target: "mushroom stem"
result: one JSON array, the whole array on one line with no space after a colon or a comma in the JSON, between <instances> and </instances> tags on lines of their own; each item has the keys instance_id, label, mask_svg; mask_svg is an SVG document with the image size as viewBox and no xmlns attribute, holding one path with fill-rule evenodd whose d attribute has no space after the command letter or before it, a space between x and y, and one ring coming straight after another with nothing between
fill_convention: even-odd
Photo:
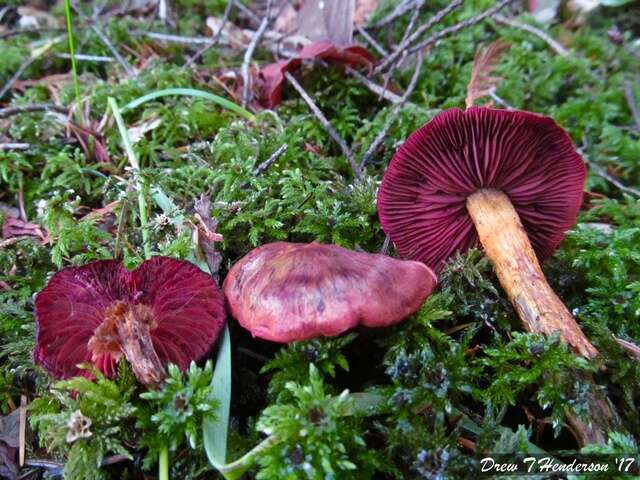
<instances>
[{"instance_id":1,"label":"mushroom stem","mask_svg":"<svg viewBox=\"0 0 640 480\"><path fill-rule=\"evenodd\" d=\"M492 262L498 278L502 286L528 331L548 335L558 331L561 339L570 345L573 350L584 357L593 358L599 353L586 337L569 311L552 289L546 280L529 239L516 211L507 195L499 190L489 189L482 189L466 198L467 209L475 225L481 243L487 255Z\"/></svg>"},{"instance_id":2,"label":"mushroom stem","mask_svg":"<svg viewBox=\"0 0 640 480\"><path fill-rule=\"evenodd\" d=\"M153 388L158 388L163 384L166 377L165 370L154 348L151 337L151 330L154 325L148 307L134 305L126 311L117 326L118 335L120 339L120 348L129 362L136 377L143 385Z\"/></svg>"}]
</instances>

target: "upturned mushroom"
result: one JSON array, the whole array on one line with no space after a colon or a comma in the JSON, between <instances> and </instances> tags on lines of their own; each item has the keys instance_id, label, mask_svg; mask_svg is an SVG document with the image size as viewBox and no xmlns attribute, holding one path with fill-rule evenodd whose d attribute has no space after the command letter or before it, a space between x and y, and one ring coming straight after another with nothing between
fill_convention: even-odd
<instances>
[{"instance_id":1,"label":"upturned mushroom","mask_svg":"<svg viewBox=\"0 0 640 480\"><path fill-rule=\"evenodd\" d=\"M323 336L335 336L359 325L370 327L384 327L397 323L418 309L438 282L435 275L424 263L398 260L382 255L355 252L335 245L315 243L309 244L278 242L261 246L253 250L234 265L224 281L223 288L232 316L256 337L283 343Z\"/></svg>"},{"instance_id":2,"label":"upturned mushroom","mask_svg":"<svg viewBox=\"0 0 640 480\"><path fill-rule=\"evenodd\" d=\"M598 352L586 337L567 308L548 284L539 263L552 254L575 221L581 202L586 172L585 165L566 132L550 118L529 112L477 107L465 110L453 109L442 112L411 135L395 154L385 174L379 191L377 204L381 225L403 256L423 262L438 271L455 251L463 251L480 243L493 264L498 278L527 330L548 335L555 332L577 352L586 357L594 357Z\"/></svg>"},{"instance_id":3,"label":"upturned mushroom","mask_svg":"<svg viewBox=\"0 0 640 480\"><path fill-rule=\"evenodd\" d=\"M83 373L78 364L89 362L109 377L115 376L118 362L123 356L129 362L137 379L146 386L157 387L165 380L165 364L174 363L184 370L192 360L198 360L207 354L217 339L225 320L224 297L211 277L190 263L165 257L154 257L130 272L117 260L94 261L83 266L66 268L56 273L36 298L35 307L37 335L34 359L57 378L66 378Z\"/></svg>"}]
</instances>

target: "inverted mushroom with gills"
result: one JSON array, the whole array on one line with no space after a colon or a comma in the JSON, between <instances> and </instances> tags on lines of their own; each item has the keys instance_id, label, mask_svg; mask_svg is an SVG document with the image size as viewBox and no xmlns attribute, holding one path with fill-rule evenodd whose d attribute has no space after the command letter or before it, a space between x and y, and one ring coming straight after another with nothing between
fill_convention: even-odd
<instances>
[{"instance_id":1,"label":"inverted mushroom with gills","mask_svg":"<svg viewBox=\"0 0 640 480\"><path fill-rule=\"evenodd\" d=\"M193 360L198 360L207 355L219 336L225 321L224 297L210 276L191 263L164 257L152 257L130 272L118 260L99 260L77 267L68 267L56 273L36 298L35 309L37 329L34 359L56 378L66 378L87 373L77 366L83 363L89 363L110 378L116 376L118 360L126 358L139 382L150 388L158 388L165 380L167 363L174 363L184 371Z\"/></svg>"},{"instance_id":2,"label":"inverted mushroom with gills","mask_svg":"<svg viewBox=\"0 0 640 480\"><path fill-rule=\"evenodd\" d=\"M384 255L355 252L338 246L313 242L309 244L277 242L258 247L239 260L230 270L223 284L223 290L232 316L255 337L281 343L304 340L322 336L336 336L359 325L367 327L384 327L396 324L419 309L436 285L437 279L432 270L420 262L398 260Z\"/></svg>"},{"instance_id":3,"label":"inverted mushroom with gills","mask_svg":"<svg viewBox=\"0 0 640 480\"><path fill-rule=\"evenodd\" d=\"M577 353L588 358L594 358L599 353L584 334L574 318L545 279L540 263L551 256L575 221L581 204L586 171L585 165L566 132L550 118L529 112L478 107L465 110L453 109L442 112L411 135L395 154L385 174L378 194L377 205L381 224L402 256L423 262L437 271L453 253L481 244L494 267L498 279L528 331L548 335L556 332Z\"/></svg>"}]
</instances>

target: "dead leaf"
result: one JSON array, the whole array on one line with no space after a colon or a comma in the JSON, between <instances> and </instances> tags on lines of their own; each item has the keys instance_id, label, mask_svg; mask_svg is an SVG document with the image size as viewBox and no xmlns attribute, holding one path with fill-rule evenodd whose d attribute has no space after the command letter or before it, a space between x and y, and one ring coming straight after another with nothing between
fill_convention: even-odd
<instances>
[{"instance_id":1,"label":"dead leaf","mask_svg":"<svg viewBox=\"0 0 640 480\"><path fill-rule=\"evenodd\" d=\"M162 118L156 118L152 117L140 122L139 122L133 126L128 129L129 137L132 144L139 142L145 135L147 133L155 129L160 126L162 122Z\"/></svg>"},{"instance_id":2,"label":"dead leaf","mask_svg":"<svg viewBox=\"0 0 640 480\"><path fill-rule=\"evenodd\" d=\"M196 213L195 216L199 223L193 231L193 236L195 242L203 253L211 274L217 283L219 283L219 271L222 260L222 255L216 251L215 244L224 240L223 236L216 232L218 225L218 220L211 217L211 200L203 193L200 198L195 203L194 208Z\"/></svg>"},{"instance_id":3,"label":"dead leaf","mask_svg":"<svg viewBox=\"0 0 640 480\"><path fill-rule=\"evenodd\" d=\"M322 41L310 44L299 51L297 57L266 65L261 69L260 74L262 79L261 96L261 102L268 108L272 108L280 103L282 86L285 72L298 68L304 59L319 59L334 63L345 64L352 67L365 66L372 69L374 58L366 48L355 45L343 48L328 41Z\"/></svg>"},{"instance_id":4,"label":"dead leaf","mask_svg":"<svg viewBox=\"0 0 640 480\"><path fill-rule=\"evenodd\" d=\"M510 47L509 43L499 40L492 43L486 48L479 48L476 53L475 57L470 81L467 88L467 96L465 101L467 109L472 107L475 101L493 92L498 84L502 79L502 77L492 76L501 59L501 57Z\"/></svg>"},{"instance_id":5,"label":"dead leaf","mask_svg":"<svg viewBox=\"0 0 640 480\"><path fill-rule=\"evenodd\" d=\"M17 409L6 416L0 417L0 478L6 478L12 480L16 480L19 470L16 460L16 456L18 452L19 443L20 421L20 411Z\"/></svg>"},{"instance_id":6,"label":"dead leaf","mask_svg":"<svg viewBox=\"0 0 640 480\"><path fill-rule=\"evenodd\" d=\"M40 243L44 245L44 244L48 243L49 239L48 233L37 224L29 223L14 217L6 217L2 226L2 236L4 239L8 239L17 237L28 236L36 237L40 239Z\"/></svg>"}]
</instances>

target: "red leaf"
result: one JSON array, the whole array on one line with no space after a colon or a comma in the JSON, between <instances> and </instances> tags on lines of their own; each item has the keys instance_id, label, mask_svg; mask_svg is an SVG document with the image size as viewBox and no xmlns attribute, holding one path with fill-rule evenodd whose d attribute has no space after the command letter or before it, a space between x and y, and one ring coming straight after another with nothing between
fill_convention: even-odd
<instances>
[{"instance_id":1,"label":"red leaf","mask_svg":"<svg viewBox=\"0 0 640 480\"><path fill-rule=\"evenodd\" d=\"M302 60L319 59L333 63L344 64L352 67L365 66L371 69L374 62L374 57L366 48L355 45L347 47L339 47L329 41L319 41L310 44L301 49L297 56L287 61L281 61L263 66L260 72L263 83L261 89L261 101L268 108L272 108L280 103L282 86L285 72L293 70L299 67Z\"/></svg>"}]
</instances>

